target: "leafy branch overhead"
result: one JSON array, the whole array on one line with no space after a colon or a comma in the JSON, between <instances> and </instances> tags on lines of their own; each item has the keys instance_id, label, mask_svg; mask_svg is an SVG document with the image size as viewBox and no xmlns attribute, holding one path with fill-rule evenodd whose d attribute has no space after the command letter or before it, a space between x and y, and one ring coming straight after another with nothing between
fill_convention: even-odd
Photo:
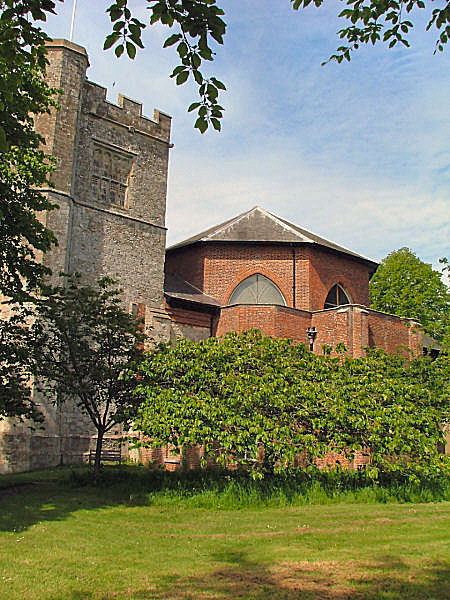
<instances>
[{"instance_id":1,"label":"leafy branch overhead","mask_svg":"<svg viewBox=\"0 0 450 600\"><path fill-rule=\"evenodd\" d=\"M200 69L204 61L210 62L214 60L213 43L222 45L227 26L222 17L225 13L214 0L144 0L150 13L150 26L157 23L177 30L165 40L164 47L176 46L180 61L171 74L179 86L191 78L198 87L199 100L190 104L188 112L197 111L196 127L204 134L210 124L220 132L224 108L218 103L219 91L226 89L224 84L213 76L206 78ZM340 63L344 60L350 61L351 53L364 44L386 43L390 49L399 43L409 47L408 35L413 27L412 15L415 10L425 10L431 6L431 2L422 0L397 1L387 0L341 0L345 7L338 15L349 24L337 32L344 42L324 64L333 60ZM113 48L119 58L125 51L132 60L138 48L143 48L142 32L146 25L134 17L125 0L116 0L107 10L113 25L113 31L106 37L104 49ZM442 51L450 36L450 2L446 1L441 6L432 9L428 17L427 30L436 29L439 35L436 44L436 51ZM294 10L304 9L310 5L320 8L324 0L289 0Z\"/></svg>"},{"instance_id":2,"label":"leafy branch overhead","mask_svg":"<svg viewBox=\"0 0 450 600\"><path fill-rule=\"evenodd\" d=\"M431 2L420 0L399 1L393 0L347 0L343 3L347 6L339 13L339 17L348 21L349 25L338 31L338 35L346 44L337 48L337 52L330 57L325 63L334 60L340 63L344 60L350 61L350 53L358 49L361 45L380 42L387 43L390 49L399 43L409 47L408 35L414 26L410 16L415 9L425 10L431 6ZM433 28L438 30L439 36L436 42L436 51L442 51L450 36L450 2L443 2L441 7L433 8L426 27L427 31ZM317 8L322 5L323 0L291 0L294 10L305 8L313 2Z\"/></svg>"},{"instance_id":3,"label":"leafy branch overhead","mask_svg":"<svg viewBox=\"0 0 450 600\"><path fill-rule=\"evenodd\" d=\"M151 25L159 23L170 28L175 27L178 31L167 38L163 47L176 46L180 61L171 74L177 85L182 85L191 78L198 86L199 100L190 105L188 111L198 111L195 126L203 134L211 124L215 130L220 131L224 108L218 103L219 91L226 89L224 84L215 77L205 77L201 71L203 61L212 61L214 56L211 46L212 40L222 45L227 24L221 19L225 12L217 6L215 0L148 0ZM133 17L126 0L117 0L108 10L109 15L113 24L113 32L106 38L104 46L105 50L115 45L115 53L119 58L125 51L132 60L136 54L136 47L143 48L141 34L146 25Z\"/></svg>"}]
</instances>

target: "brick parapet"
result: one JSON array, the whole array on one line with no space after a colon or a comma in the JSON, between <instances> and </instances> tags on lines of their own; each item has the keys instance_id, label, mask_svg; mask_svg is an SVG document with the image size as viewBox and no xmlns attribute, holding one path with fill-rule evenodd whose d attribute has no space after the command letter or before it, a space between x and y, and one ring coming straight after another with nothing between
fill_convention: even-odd
<instances>
[{"instance_id":1,"label":"brick parapet","mask_svg":"<svg viewBox=\"0 0 450 600\"><path fill-rule=\"evenodd\" d=\"M258 329L265 335L276 337L281 337L290 338L297 342L307 343L307 336L306 331L311 323L311 315L309 312L281 306L273 305L231 305L221 309L216 331L216 335L220 336L232 331L240 332L252 329Z\"/></svg>"}]
</instances>

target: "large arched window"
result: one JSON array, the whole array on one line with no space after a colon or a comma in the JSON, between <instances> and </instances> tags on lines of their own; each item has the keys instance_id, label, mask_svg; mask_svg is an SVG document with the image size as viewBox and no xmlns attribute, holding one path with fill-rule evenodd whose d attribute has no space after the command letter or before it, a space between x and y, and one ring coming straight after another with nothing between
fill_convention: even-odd
<instances>
[{"instance_id":1,"label":"large arched window","mask_svg":"<svg viewBox=\"0 0 450 600\"><path fill-rule=\"evenodd\" d=\"M347 294L339 284L335 284L330 290L325 301L324 307L325 309L332 308L342 305L349 304L351 303Z\"/></svg>"},{"instance_id":2,"label":"large arched window","mask_svg":"<svg viewBox=\"0 0 450 600\"><path fill-rule=\"evenodd\" d=\"M242 281L235 289L230 297L229 304L266 304L287 305L280 291L272 281L266 277L260 274L255 274Z\"/></svg>"}]
</instances>

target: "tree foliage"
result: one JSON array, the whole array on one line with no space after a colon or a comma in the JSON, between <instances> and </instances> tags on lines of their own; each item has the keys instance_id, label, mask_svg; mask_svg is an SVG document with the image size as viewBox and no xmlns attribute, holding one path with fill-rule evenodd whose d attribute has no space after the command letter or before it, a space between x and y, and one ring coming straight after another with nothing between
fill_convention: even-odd
<instances>
[{"instance_id":1,"label":"tree foliage","mask_svg":"<svg viewBox=\"0 0 450 600\"><path fill-rule=\"evenodd\" d=\"M100 457L104 435L119 423L127 424L133 416L138 397L131 395L136 383L121 378L132 362L139 364L144 336L134 318L121 308L121 292L115 286L115 282L108 278L101 279L96 286L81 286L77 276L71 276L60 287L44 286L40 295L31 308L20 308L18 313L32 323L26 330L30 372L35 376L37 389L54 403L60 404L69 400L74 401L83 413L89 417L97 432L96 469L100 467Z\"/></svg>"},{"instance_id":2,"label":"tree foliage","mask_svg":"<svg viewBox=\"0 0 450 600\"><path fill-rule=\"evenodd\" d=\"M204 445L207 454L213 455L220 449L219 462L248 463L255 472L284 470L300 454L308 464L330 452L339 452L351 457L356 450L370 449L371 471L375 476L380 469L403 468L405 460L415 464L423 462L429 465L437 458L437 444L442 441L442 424L449 420L448 391L449 362L444 356L434 362L422 357L409 362L403 357L371 349L365 358L351 358L341 349L341 355L333 358L328 350L320 357L290 340L264 337L257 330L240 334L233 333L199 342L182 340L175 346L167 344L154 349L132 373L139 376L138 394L147 397L138 412L135 428L143 432L155 447L168 444L178 447ZM258 460L263 451L264 460Z\"/></svg>"},{"instance_id":3,"label":"tree foliage","mask_svg":"<svg viewBox=\"0 0 450 600\"><path fill-rule=\"evenodd\" d=\"M217 45L223 45L226 31L225 12L216 0L140 0L148 10L150 25L160 24L171 30L164 43L164 47L175 46L180 61L171 74L178 86L192 79L196 85L200 97L187 108L197 113L195 126L202 134L211 126L220 132L224 109L219 102L219 93L227 88L217 77L205 75L203 66L214 60ZM337 32L344 43L329 59L339 62L351 59L351 53L364 44L386 43L391 48L398 44L409 46L408 35L413 27L413 20L418 11L425 11L428 16L427 30L437 31L436 50L443 51L450 35L450 3L446 0L439 0L437 5L429 0L390 1L368 0L341 0L342 9L338 15L347 25ZM55 2L51 0L0 0L0 9L4 10L6 25L15 33L8 39L8 31L0 39L4 40L13 39L12 50L19 50L26 63L30 62L40 70L45 62L44 33L34 25L35 21L45 21L47 12L54 13ZM117 57L125 55L134 60L138 49L143 48L142 32L147 26L134 15L127 0L114 0L107 10L113 29L104 42L104 49L113 48ZM294 10L305 9L309 6L321 7L324 0L284 0L289 2ZM16 45L15 38L24 40L32 50L28 56L25 51L26 45ZM2 127L0 123L0 146L2 141ZM12 55L8 50L9 60Z\"/></svg>"},{"instance_id":4,"label":"tree foliage","mask_svg":"<svg viewBox=\"0 0 450 600\"><path fill-rule=\"evenodd\" d=\"M219 131L224 109L218 103L219 90L225 90L225 85L214 77L206 78L200 69L204 61L213 61L215 44L222 45L226 31L225 13L215 0L143 0L149 12L150 25L158 23L176 31L164 41L164 47L175 45L180 61L171 75L179 86L191 78L197 85L200 99L189 106L189 111L197 110L198 116L194 126L204 133L210 124ZM330 58L340 63L344 60L350 61L351 53L364 44L384 42L391 48L399 43L409 47L408 34L413 27L412 14L420 10L429 10L427 30L436 29L439 36L435 46L437 50L442 51L450 36L450 4L447 0L437 6L428 0L389 1L371 0L342 0L343 9L338 16L348 24L337 33L344 42ZM134 17L127 0L115 0L108 10L114 28L105 41L105 49L114 47L116 55L120 57L126 49L128 56L133 59L138 48L143 48L142 31L146 25ZM321 6L324 0L289 0L294 10L304 9L309 5Z\"/></svg>"},{"instance_id":5,"label":"tree foliage","mask_svg":"<svg viewBox=\"0 0 450 600\"><path fill-rule=\"evenodd\" d=\"M31 381L31 373L29 367L29 351L26 332L26 323L17 317L13 317L9 320L0 320L0 419L8 417L16 417L21 421L28 419L34 422L43 422L43 416L33 400Z\"/></svg>"},{"instance_id":6,"label":"tree foliage","mask_svg":"<svg viewBox=\"0 0 450 600\"><path fill-rule=\"evenodd\" d=\"M48 0L0 0L0 225L1 229L0 244L0 294L21 299L24 294L37 286L43 275L49 272L38 259L36 252L48 250L57 240L39 219L39 214L54 207L38 189L48 184L48 176L52 169L52 161L41 148L43 140L34 129L35 117L49 111L55 104L53 97L55 90L49 87L45 81L46 52L44 44L49 37L36 25L36 21L45 21L47 12L54 12L55 3Z\"/></svg>"},{"instance_id":7,"label":"tree foliage","mask_svg":"<svg viewBox=\"0 0 450 600\"><path fill-rule=\"evenodd\" d=\"M370 282L370 304L373 309L415 319L421 323L428 334L441 341L448 339L450 332L450 294L438 271L433 270L432 266L423 262L408 248L402 248L389 254L381 263Z\"/></svg>"}]
</instances>

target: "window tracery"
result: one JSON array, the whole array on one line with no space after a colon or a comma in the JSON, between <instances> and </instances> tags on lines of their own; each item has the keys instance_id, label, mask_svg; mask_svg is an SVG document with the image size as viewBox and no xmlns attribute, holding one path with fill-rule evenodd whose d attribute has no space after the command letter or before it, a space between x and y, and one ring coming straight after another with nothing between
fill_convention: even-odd
<instances>
[{"instance_id":1,"label":"window tracery","mask_svg":"<svg viewBox=\"0 0 450 600\"><path fill-rule=\"evenodd\" d=\"M235 289L231 295L228 304L273 304L286 306L286 303L278 287L268 278L260 274L255 274L242 281Z\"/></svg>"},{"instance_id":2,"label":"window tracery","mask_svg":"<svg viewBox=\"0 0 450 600\"><path fill-rule=\"evenodd\" d=\"M330 290L325 301L324 309L333 308L342 305L349 304L351 303L348 296L343 287L336 283Z\"/></svg>"},{"instance_id":3,"label":"window tracery","mask_svg":"<svg viewBox=\"0 0 450 600\"><path fill-rule=\"evenodd\" d=\"M127 208L127 194L128 182L132 164L131 156L109 147L99 144L95 144L93 154L91 182L91 190L94 198L104 204L115 206L121 208Z\"/></svg>"}]
</instances>

